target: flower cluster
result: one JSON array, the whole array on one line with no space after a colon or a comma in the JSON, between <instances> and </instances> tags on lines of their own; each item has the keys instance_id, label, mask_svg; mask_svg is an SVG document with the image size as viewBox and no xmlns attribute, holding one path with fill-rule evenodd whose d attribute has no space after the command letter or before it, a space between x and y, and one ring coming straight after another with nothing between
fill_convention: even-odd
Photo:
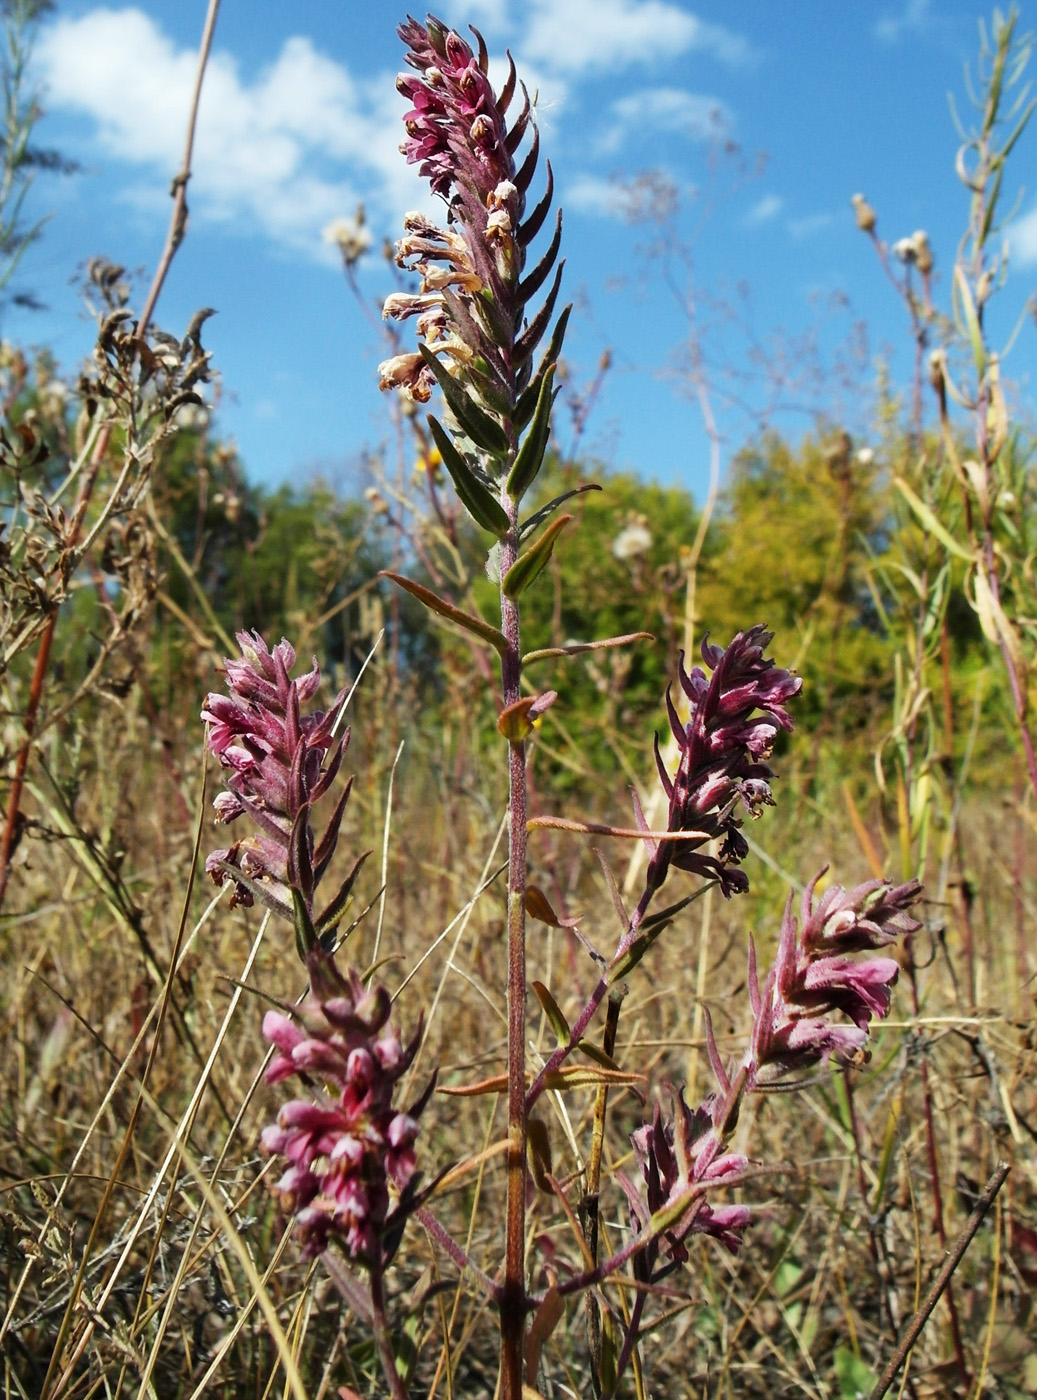
<instances>
[{"instance_id":1,"label":"flower cluster","mask_svg":"<svg viewBox=\"0 0 1037 1400\"><path fill-rule=\"evenodd\" d=\"M208 744L228 773L227 789L213 800L217 821L228 823L247 815L259 832L210 853L205 869L217 886L234 881L233 903L253 904L255 896L287 919L295 919L293 890L300 896L309 918L313 919L313 894L333 855L352 782L345 784L322 837L317 842L310 824L311 806L327 793L338 774L350 731L336 742L333 734L346 697L342 691L327 712L301 713L319 689L320 672L315 659L311 671L293 680L289 674L295 663L295 651L285 639L271 651L258 633L240 632L237 637L243 656L224 661L229 695L213 693L206 698L201 717L209 723ZM318 933L328 932L343 910L363 857L316 923Z\"/></svg>"},{"instance_id":2,"label":"flower cluster","mask_svg":"<svg viewBox=\"0 0 1037 1400\"><path fill-rule=\"evenodd\" d=\"M553 195L549 166L545 195L524 223L526 195L538 161L538 142L529 95L517 81L513 63L499 96L489 82L487 49L479 34L477 52L456 32L430 17L426 26L411 18L398 31L407 47L406 61L417 74L400 74L397 87L412 105L404 117L407 138L400 148L448 205L445 229L418 212L405 216L405 235L396 245L396 263L421 278L417 293L395 292L385 301L383 316L397 320L416 317L419 338L444 361L447 371L470 382L484 411L507 416L530 377L530 359L553 314L561 267L546 302L530 325L523 330L524 305L542 286L554 265L560 237L560 215L553 241L539 265L523 279L526 250L547 217ZM399 353L379 365L380 388L398 388L414 400L428 402L437 377L427 352ZM522 106L509 128L507 116L518 86L523 94ZM528 152L519 166L515 156L527 132L532 133Z\"/></svg>"},{"instance_id":3,"label":"flower cluster","mask_svg":"<svg viewBox=\"0 0 1037 1400\"><path fill-rule=\"evenodd\" d=\"M419 1118L433 1085L405 1112L392 1107L393 1087L412 1062L420 1042L421 1026L405 1047L389 1023L390 1001L384 986L367 989L352 968L343 978L330 956L317 949L307 957L311 993L291 1014L271 1010L264 1018L263 1033L276 1049L265 1078L273 1084L293 1075L318 1078L326 1086L318 1099L297 1099L281 1107L276 1124L263 1130L263 1149L287 1160L288 1166L274 1188L285 1211L295 1215L305 1257L320 1255L335 1238L354 1261L381 1267L392 1254L404 1222L416 1203L415 1146Z\"/></svg>"},{"instance_id":4,"label":"flower cluster","mask_svg":"<svg viewBox=\"0 0 1037 1400\"><path fill-rule=\"evenodd\" d=\"M892 987L898 976L898 964L891 956L856 959L851 955L886 947L921 927L908 912L922 890L917 880L895 887L876 879L847 890L836 884L827 889L814 906L814 894L819 874L805 892L802 905L802 930L792 912L792 895L786 904L776 957L761 990L756 971L755 947L750 940L749 988L754 1016L753 1040L747 1058L750 1086L768 1073L797 1073L833 1057L842 1062L852 1059L866 1044L871 1019L888 1015ZM847 1017L852 1025L830 1021L835 1012Z\"/></svg>"},{"instance_id":5,"label":"flower cluster","mask_svg":"<svg viewBox=\"0 0 1037 1400\"><path fill-rule=\"evenodd\" d=\"M639 1265L648 1280L665 1239L670 1263L681 1263L688 1257L684 1241L691 1232L710 1233L735 1251L749 1222L749 1209L738 1205L712 1207L703 1196L709 1186L734 1184L747 1165L747 1158L724 1150L736 1123L743 1095L780 1077L810 1069L832 1058L844 1063L856 1056L866 1044L872 1017L886 1017L899 966L890 956L855 959L852 955L886 947L921 927L908 911L922 893L917 880L897 886L875 879L848 890L834 884L814 903L818 875L804 893L801 930L788 900L775 959L761 989L757 975L755 945L750 939L748 985L754 1021L750 1043L735 1073L730 1076L719 1055L707 1013L705 1038L717 1087L693 1113L685 1104L682 1092L675 1097L673 1118L665 1119L657 1105L653 1123L636 1130L631 1140L645 1180L644 1196L628 1181L623 1181L636 1230L653 1229ZM837 1015L847 1017L852 1025L830 1019Z\"/></svg>"},{"instance_id":6,"label":"flower cluster","mask_svg":"<svg viewBox=\"0 0 1037 1400\"><path fill-rule=\"evenodd\" d=\"M743 871L735 868L749 852L737 816L739 802L753 818L773 800L768 780L774 775L766 763L779 729L791 730L793 723L784 705L801 691L803 681L763 654L773 635L760 624L737 634L726 649L702 641L701 657L712 672L711 678L698 666L687 672L681 655L678 672L680 685L691 706L688 722L682 723L668 690L666 700L671 727L681 753L673 778L668 773L656 738L656 763L669 800L668 831L701 832L701 840L648 843L652 855L645 880L652 892L662 886L671 866L718 880L725 895L744 891L749 886ZM722 842L716 856L704 853L702 847L716 838Z\"/></svg>"},{"instance_id":7,"label":"flower cluster","mask_svg":"<svg viewBox=\"0 0 1037 1400\"><path fill-rule=\"evenodd\" d=\"M665 1120L657 1102L652 1123L641 1126L630 1138L644 1178L645 1192L643 1196L624 1175L620 1177L631 1207L632 1218L639 1228L647 1229L653 1216L665 1222L670 1215L673 1221L663 1227L662 1236L667 1241L669 1258L676 1264L687 1261L686 1238L693 1233L708 1234L720 1240L729 1250L736 1253L750 1219L749 1208L741 1205L711 1206L704 1194L708 1187L734 1184L748 1164L744 1155L724 1152L725 1123L721 1115L723 1104L715 1093L693 1112L687 1107L682 1090L673 1095L674 1116ZM639 1257L636 1266L642 1278L648 1281L662 1240L657 1237Z\"/></svg>"}]
</instances>

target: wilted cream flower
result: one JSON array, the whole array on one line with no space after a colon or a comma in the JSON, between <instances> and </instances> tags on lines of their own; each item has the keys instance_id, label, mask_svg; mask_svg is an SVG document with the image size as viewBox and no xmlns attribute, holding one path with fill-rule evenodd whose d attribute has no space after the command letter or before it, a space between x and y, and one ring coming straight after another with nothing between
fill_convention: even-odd
<instances>
[{"instance_id":1,"label":"wilted cream flower","mask_svg":"<svg viewBox=\"0 0 1037 1400\"><path fill-rule=\"evenodd\" d=\"M356 213L352 218L344 217L333 220L324 229L322 235L325 242L338 246L347 267L352 267L370 247L372 243L372 236L366 224L366 218L363 204L358 204Z\"/></svg>"}]
</instances>

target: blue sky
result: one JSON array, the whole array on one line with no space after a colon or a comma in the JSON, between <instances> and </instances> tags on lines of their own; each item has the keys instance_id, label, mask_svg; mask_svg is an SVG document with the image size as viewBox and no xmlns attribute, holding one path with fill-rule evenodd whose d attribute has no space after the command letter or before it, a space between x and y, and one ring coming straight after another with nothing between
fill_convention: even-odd
<instances>
[{"instance_id":1,"label":"blue sky","mask_svg":"<svg viewBox=\"0 0 1037 1400\"><path fill-rule=\"evenodd\" d=\"M441 6L448 19L479 24L495 57L509 47L539 102L542 148L554 166L566 220L566 294L577 302L568 351L574 386L587 383L606 348L614 360L590 419L583 447L611 465L702 492L709 453L687 374L688 320L679 298L694 285L699 343L729 458L772 401L784 405L775 421L798 435L821 408L863 433L877 357L893 346L896 373L907 374L903 313L853 219L849 196L862 190L878 211L880 232L890 241L926 228L936 252L939 293L944 296L967 201L953 171L956 140L946 101L951 90L965 112L963 66L975 56L980 8L957 0L805 0L684 3L680 0L478 0ZM362 454L390 438L386 408L374 385L383 347L351 296L323 228L364 201L377 248L409 208L429 204L398 151L404 103L393 87L401 62L396 6L311 0L224 0L199 123L189 234L171 273L156 319L176 331L200 305L218 309L206 336L223 379L218 427L236 440L250 477L273 484L319 471L346 480ZM168 182L178 165L205 0L106 6L63 0L40 36L37 58L45 108L39 139L81 162L81 174L39 179L33 209L52 216L19 276L50 308L36 315L8 309L0 328L9 339L50 344L70 372L92 342L72 280L86 258L100 253L148 275L161 249L169 214ZM1037 189L1031 181L1012 229L1013 266L1002 303L1017 310L1037 284ZM642 197L667 186L681 197L675 227L690 258L659 254L659 225L629 222L629 182L647 170ZM1024 327L1007 370L1031 405L1036 330ZM360 286L371 300L390 290L387 268L374 252L360 265ZM1036 127L1017 148L1007 185L1013 196L1035 164Z\"/></svg>"}]
</instances>

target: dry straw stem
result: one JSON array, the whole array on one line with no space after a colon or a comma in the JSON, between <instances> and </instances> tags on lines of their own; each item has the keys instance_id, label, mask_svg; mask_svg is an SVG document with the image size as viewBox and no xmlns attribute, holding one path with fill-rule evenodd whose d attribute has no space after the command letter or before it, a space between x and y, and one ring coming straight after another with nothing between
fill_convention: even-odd
<instances>
[{"instance_id":1,"label":"dry straw stem","mask_svg":"<svg viewBox=\"0 0 1037 1400\"><path fill-rule=\"evenodd\" d=\"M889 1363L871 1393L869 1400L882 1400L890 1388L898 1371L912 1348L988 1212L1010 1171L1010 1163L1001 1161L987 1182L968 1219L915 1315Z\"/></svg>"}]
</instances>

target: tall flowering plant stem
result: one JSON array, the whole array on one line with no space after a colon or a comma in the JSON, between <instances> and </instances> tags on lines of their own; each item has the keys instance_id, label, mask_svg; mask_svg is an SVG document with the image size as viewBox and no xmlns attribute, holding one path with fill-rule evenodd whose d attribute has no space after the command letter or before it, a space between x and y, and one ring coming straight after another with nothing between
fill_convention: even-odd
<instances>
[{"instance_id":1,"label":"tall flowering plant stem","mask_svg":"<svg viewBox=\"0 0 1037 1400\"><path fill-rule=\"evenodd\" d=\"M397 242L397 263L420 280L415 291L394 293L383 307L386 318L416 320L417 350L395 356L380 365L380 383L424 404L438 384L444 404L443 417L429 416L429 430L462 503L476 524L494 538L488 562L501 587L499 628L395 574L396 581L437 612L496 648L500 660L500 732L507 744L509 833L507 910L508 1102L509 1144L504 1282L501 1291L501 1377L504 1400L520 1400L527 1297L525 1285L526 1103L526 946L527 740L535 720L555 696L524 696L519 601L544 567L570 517L557 515L558 501L523 520L522 503L540 471L549 439L554 375L570 308L555 317L562 267L556 264L561 236L561 211L549 227L553 183L549 164L539 202L527 209L527 198L538 163L539 140L531 101L512 64L500 93L489 82L487 47L475 30L475 46L431 16L424 24L411 18L399 27L411 73L399 77L398 88L409 103L402 150L446 205L442 225L417 212L406 217L404 237ZM527 268L528 251L542 228L548 243L535 265Z\"/></svg>"},{"instance_id":2,"label":"tall flowering plant stem","mask_svg":"<svg viewBox=\"0 0 1037 1400\"><path fill-rule=\"evenodd\" d=\"M283 1212L292 1217L304 1257L315 1258L335 1249L367 1276L367 1294L330 1258L327 1270L371 1323L393 1400L406 1400L406 1392L396 1368L384 1300L383 1275L398 1247L408 1218L423 1204L415 1147L420 1116L434 1088L434 1075L417 1101L402 1111L392 1103L397 1083L413 1063L421 1041L421 1024L405 1044L390 1023L391 998L385 986L367 984L355 969L339 970L332 947L367 852L360 856L330 899L318 901L318 890L336 851L353 779L341 784L322 834L313 830L314 805L333 793L350 736L334 737L348 696L342 690L327 711L311 709L322 679L315 659L311 671L292 678L297 653L286 639L271 648L257 632L239 632L240 657L225 660L226 691L208 694L202 712L209 746L225 774L226 786L213 802L217 822L248 827L231 846L211 852L205 868L215 885L231 885L231 904L252 905L257 899L295 928L297 949L307 971L308 993L300 1003L272 997L279 1009L266 1012L261 1029L273 1052L265 1077L270 1085L298 1077L306 1092L281 1107L276 1122L262 1132L262 1150L281 1159L285 1169L273 1188Z\"/></svg>"}]
</instances>

